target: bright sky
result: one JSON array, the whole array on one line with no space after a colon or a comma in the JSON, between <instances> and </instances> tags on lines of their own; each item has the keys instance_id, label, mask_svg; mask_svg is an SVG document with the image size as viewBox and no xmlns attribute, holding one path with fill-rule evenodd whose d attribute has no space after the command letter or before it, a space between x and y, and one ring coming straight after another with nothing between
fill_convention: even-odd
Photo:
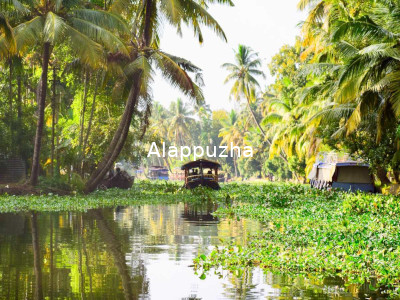
<instances>
[{"instance_id":1,"label":"bright sky","mask_svg":"<svg viewBox=\"0 0 400 300\"><path fill-rule=\"evenodd\" d=\"M182 39L170 25L164 26L161 42L161 47L163 51L188 59L203 70L203 75L205 83L203 90L207 104L214 110L219 109L229 109L235 106L229 99L230 85L223 83L227 73L221 66L224 62L233 62L234 51L240 43L251 47L254 51L258 52L263 61L263 69L267 76L266 81L259 79L263 86L272 79L267 68L268 63L284 44L293 44L300 30L298 24L305 19L306 13L298 11L297 6L298 0L234 0L235 7L216 5L211 6L209 11L222 27L228 39L227 44L219 38L211 31L207 29L203 29L204 43L200 45L189 29L185 30ZM154 99L168 107L170 103L178 98L187 99L180 91L170 86L161 76L157 75L153 87Z\"/></svg>"}]
</instances>

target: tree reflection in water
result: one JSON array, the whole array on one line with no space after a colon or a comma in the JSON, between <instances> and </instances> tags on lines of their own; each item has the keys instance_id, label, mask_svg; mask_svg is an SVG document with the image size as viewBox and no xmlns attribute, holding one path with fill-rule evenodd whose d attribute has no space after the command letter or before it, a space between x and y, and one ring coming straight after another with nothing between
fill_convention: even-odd
<instances>
[{"instance_id":1,"label":"tree reflection in water","mask_svg":"<svg viewBox=\"0 0 400 300\"><path fill-rule=\"evenodd\" d=\"M42 277L41 258L39 240L39 230L37 220L37 213L33 212L31 214L31 223L32 245L33 253L34 269L35 279L34 298L38 300L39 300L43 299L42 282Z\"/></svg>"},{"instance_id":2,"label":"tree reflection in water","mask_svg":"<svg viewBox=\"0 0 400 300\"><path fill-rule=\"evenodd\" d=\"M141 261L137 260L138 264L128 263L126 259L126 253L130 253L129 236L119 229L113 218L113 209L107 210L96 210L85 213L52 213L0 214L0 299L48 299L65 298L96 299L138 299L140 295L145 295L148 289L148 282L145 278L145 269ZM131 261L136 258L131 256Z\"/></svg>"},{"instance_id":3,"label":"tree reflection in water","mask_svg":"<svg viewBox=\"0 0 400 300\"><path fill-rule=\"evenodd\" d=\"M265 274L260 268L250 269L234 275L223 271L223 278L208 273L206 280L200 280L191 267L194 258L201 253L205 253L222 240L234 240L236 244L244 244L250 239L249 234L262 230L261 223L246 219L234 220L213 217L212 213L217 207L211 203L204 202L196 205L182 204L133 206L91 210L85 213L74 212L42 213L0 214L0 299L197 299L258 299L262 298L299 299L350 299L368 294L372 298L381 298L380 291L371 293L366 286L354 286L346 287L344 282L332 279L312 279L311 275L290 278L280 275Z\"/></svg>"},{"instance_id":4,"label":"tree reflection in water","mask_svg":"<svg viewBox=\"0 0 400 300\"><path fill-rule=\"evenodd\" d=\"M209 221L213 222L218 221L218 218L212 215L212 214L218 207L218 205L213 203L210 201L200 205L195 205L187 203L184 204L184 211L182 215L182 218L188 221L197 222L197 225L207 225L208 220Z\"/></svg>"}]
</instances>

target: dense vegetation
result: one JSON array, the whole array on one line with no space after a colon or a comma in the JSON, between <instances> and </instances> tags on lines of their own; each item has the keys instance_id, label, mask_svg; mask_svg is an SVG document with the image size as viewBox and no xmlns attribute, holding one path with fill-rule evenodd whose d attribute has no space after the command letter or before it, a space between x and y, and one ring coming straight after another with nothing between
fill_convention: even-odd
<instances>
[{"instance_id":1,"label":"dense vegetation","mask_svg":"<svg viewBox=\"0 0 400 300\"><path fill-rule=\"evenodd\" d=\"M212 269L216 271L221 267L240 275L245 269L259 266L267 271L280 272L288 274L313 274L325 277L334 276L342 277L349 284L360 284L369 283L372 289L380 289L394 295L398 295L400 286L400 255L400 238L399 234L400 222L397 216L400 211L400 206L397 197L366 194L353 194L319 191L302 185L274 184L261 185L229 184L225 188L233 205L221 206L216 213L219 217L250 218L258 220L264 224L264 231L252 237L246 246L237 246L234 242L216 248L207 256L201 255L195 261L197 271L204 277Z\"/></svg>"},{"instance_id":2,"label":"dense vegetation","mask_svg":"<svg viewBox=\"0 0 400 300\"><path fill-rule=\"evenodd\" d=\"M209 27L224 40L225 36L217 21L207 12L209 2L232 5L231 0L205 1L171 1L151 0L141 1L119 0L77 0L69 1L51 0L39 1L23 0L5 1L0 2L0 55L2 66L0 106L0 155L6 157L21 157L31 166L30 183L36 186L40 174L52 176L75 173L87 178L86 192L93 191L116 160L128 156L132 161L138 155L132 155L132 145L140 140L147 127L152 105L151 83L155 69L159 70L167 81L199 104L204 101L199 85L189 76L199 79L201 70L185 59L163 52L160 47L159 30L163 22L169 23L180 32L182 26L189 26L202 43L202 27Z\"/></svg>"},{"instance_id":3,"label":"dense vegetation","mask_svg":"<svg viewBox=\"0 0 400 300\"><path fill-rule=\"evenodd\" d=\"M264 89L258 83L265 72L256 53L246 46L239 46L233 62L222 65L227 71L226 83L232 84L231 96L233 100L243 101L244 107L238 112L215 112L208 118L214 130L226 141L253 146L256 154L252 160L239 158L237 162L230 162L231 172L246 177L257 175L265 176L272 172L278 178L303 178L315 161L317 153L331 151L350 153L353 157L370 163L377 180L384 184L398 182L399 160L399 83L399 5L397 1L377 0L357 1L328 0L316 1L302 0L299 4L299 9L310 10L302 26L302 31L294 45L286 45L272 58L268 69L275 81ZM215 134L211 137L214 142L219 137ZM163 139L168 135L159 132Z\"/></svg>"},{"instance_id":4,"label":"dense vegetation","mask_svg":"<svg viewBox=\"0 0 400 300\"><path fill-rule=\"evenodd\" d=\"M142 181L135 184L133 188L129 190L112 189L104 191L97 191L88 195L83 195L79 194L66 196L59 196L47 191L42 191L42 195L38 196L22 196L4 195L0 196L0 213L11 212L34 211L85 211L96 208L113 207L127 205L159 204L164 203L168 204L177 203L184 201L193 202L201 202L208 198L207 193L203 195L202 189L194 193L182 188L182 184L175 183Z\"/></svg>"},{"instance_id":5,"label":"dense vegetation","mask_svg":"<svg viewBox=\"0 0 400 300\"><path fill-rule=\"evenodd\" d=\"M92 191L117 159L137 164L163 164L171 169L179 164L180 159L145 160L149 142L156 141L178 146L183 143L204 146L235 145L239 146L252 145L255 156L251 159L235 156L220 160L226 172L235 177L265 177L273 174L276 179L304 179L319 152L333 151L349 153L370 163L377 180L384 184L399 181L399 129L398 118L399 74L398 17L400 9L396 1L378 0L355 1L351 0L300 1L299 8L309 12L295 45L284 45L267 66L275 82L264 88L258 82L268 73L259 56L249 46L239 45L234 57L223 65L227 75L225 83L231 86L231 99L243 104L237 111L211 111L201 92L203 83L201 69L184 59L162 51L159 30L166 21L180 33L182 26L189 26L202 43L202 26L210 27L224 40L225 36L218 22L207 13L210 3L234 5L230 0L208 1L156 0L136 1L120 0L104 1L100 0L46 1L15 0L0 2L0 57L1 61L0 130L0 154L2 158L21 157L30 168L30 184L37 185L39 175L57 177L61 173L68 178L80 176L86 185L86 191ZM178 99L169 109L160 106L151 95L152 78L156 69L193 101L189 103Z\"/></svg>"}]
</instances>

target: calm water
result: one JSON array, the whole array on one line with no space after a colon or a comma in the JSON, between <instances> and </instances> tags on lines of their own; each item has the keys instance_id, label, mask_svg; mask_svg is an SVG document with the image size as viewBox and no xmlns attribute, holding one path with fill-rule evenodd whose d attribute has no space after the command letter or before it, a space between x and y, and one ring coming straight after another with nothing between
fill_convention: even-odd
<instances>
[{"instance_id":1,"label":"calm water","mask_svg":"<svg viewBox=\"0 0 400 300\"><path fill-rule=\"evenodd\" d=\"M239 243L245 243L249 233L255 232L262 229L261 225L251 220L232 221L214 218L211 214L215 206L193 207L187 204L162 206L120 207L113 209L92 210L85 213L66 212L58 213L48 213L0 214L0 299L203 299L351 299L356 296L362 298L372 296L365 295L363 290L352 287L345 289L341 281L332 279L321 281L301 278L289 279L283 276L265 274L259 269L245 272L239 279L226 273L221 279L214 275L208 275L206 280L200 280L191 267L193 258L200 254L209 252L221 240L235 239Z\"/></svg>"}]
</instances>

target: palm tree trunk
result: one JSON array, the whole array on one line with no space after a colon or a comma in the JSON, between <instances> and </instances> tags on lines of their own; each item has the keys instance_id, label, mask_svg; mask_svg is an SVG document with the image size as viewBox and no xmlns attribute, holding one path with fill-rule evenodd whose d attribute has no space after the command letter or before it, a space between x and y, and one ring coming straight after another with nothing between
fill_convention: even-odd
<instances>
[{"instance_id":1,"label":"palm tree trunk","mask_svg":"<svg viewBox=\"0 0 400 300\"><path fill-rule=\"evenodd\" d=\"M17 78L17 116L18 126L16 134L17 148L19 156L21 153L20 141L22 129L23 120L22 119L22 88L21 75L18 75Z\"/></svg>"},{"instance_id":2,"label":"palm tree trunk","mask_svg":"<svg viewBox=\"0 0 400 300\"><path fill-rule=\"evenodd\" d=\"M85 188L85 192L88 193L94 191L114 163L121 151L125 143L128 134L134 111L138 102L140 89L140 85L142 84L142 73L138 72L136 75L132 76L132 83L128 98L125 107L125 109L118 128L111 142L105 155L94 172L93 172L88 181ZM145 21L142 39L144 42L145 46L150 46L152 34L151 31L151 23L152 9L154 4L153 0L145 0ZM136 57L132 57L133 61Z\"/></svg>"},{"instance_id":3,"label":"palm tree trunk","mask_svg":"<svg viewBox=\"0 0 400 300\"><path fill-rule=\"evenodd\" d=\"M22 88L21 75L18 75L17 80L17 115L19 122L21 122L22 116Z\"/></svg>"},{"instance_id":4,"label":"palm tree trunk","mask_svg":"<svg viewBox=\"0 0 400 300\"><path fill-rule=\"evenodd\" d=\"M85 292L85 277L83 271L83 258L82 243L83 233L82 214L80 220L79 224L80 230L77 234L78 238L78 270L80 275L79 286L81 297L81 299L86 299Z\"/></svg>"},{"instance_id":5,"label":"palm tree trunk","mask_svg":"<svg viewBox=\"0 0 400 300\"><path fill-rule=\"evenodd\" d=\"M47 89L48 71L48 67L51 51L50 47L50 43L46 42L43 46L42 63L42 72L41 77L39 83L37 94L38 112L38 118L37 122L36 133L34 143L34 150L32 162L32 167L31 171L30 184L34 186L37 185L38 181L40 164L40 154L44 123L44 114Z\"/></svg>"},{"instance_id":6,"label":"palm tree trunk","mask_svg":"<svg viewBox=\"0 0 400 300\"><path fill-rule=\"evenodd\" d=\"M83 147L84 132L85 116L87 100L88 90L89 75L89 71L85 71L84 88L84 92L82 102L83 100L82 106L80 122L80 127L79 148L79 154L80 162L78 162L77 167L78 172L80 172L82 176L83 175L81 166L83 165L83 154L85 150Z\"/></svg>"},{"instance_id":7,"label":"palm tree trunk","mask_svg":"<svg viewBox=\"0 0 400 300\"><path fill-rule=\"evenodd\" d=\"M58 132L56 139L56 149L55 158L56 162L55 171L56 176L59 176L60 174L60 164L59 149L60 137ZM59 113L61 109L62 95L60 92L59 99L59 100L57 104L58 109L56 111L56 122L58 125L59 117Z\"/></svg>"},{"instance_id":8,"label":"palm tree trunk","mask_svg":"<svg viewBox=\"0 0 400 300\"><path fill-rule=\"evenodd\" d=\"M125 299L129 300L138 299L137 291L133 288L133 280L131 277L131 271L128 266L126 260L126 256L122 249L123 249L122 245L116 234L113 230L111 224L108 223L100 209L91 210L90 214L94 217L102 240L106 246L113 259L114 264L120 276Z\"/></svg>"},{"instance_id":9,"label":"palm tree trunk","mask_svg":"<svg viewBox=\"0 0 400 300\"><path fill-rule=\"evenodd\" d=\"M238 176L237 167L236 154L234 151L234 158L233 156L234 164L235 178L239 177Z\"/></svg>"},{"instance_id":10,"label":"palm tree trunk","mask_svg":"<svg viewBox=\"0 0 400 300\"><path fill-rule=\"evenodd\" d=\"M164 157L163 158L163 159L165 162L168 168L169 172L173 173L172 172L172 170L170 164L168 160L168 156Z\"/></svg>"},{"instance_id":11,"label":"palm tree trunk","mask_svg":"<svg viewBox=\"0 0 400 300\"><path fill-rule=\"evenodd\" d=\"M13 70L13 63L12 58L10 55L9 62L9 93L8 97L9 105L9 116L10 136L10 148L12 151L14 147L14 143L13 126L13 100L12 82Z\"/></svg>"},{"instance_id":12,"label":"palm tree trunk","mask_svg":"<svg viewBox=\"0 0 400 300\"><path fill-rule=\"evenodd\" d=\"M54 65L53 67L53 88L51 101L52 115L52 120L51 139L51 176L54 176L54 162L55 142L55 128L56 108L56 69Z\"/></svg>"},{"instance_id":13,"label":"palm tree trunk","mask_svg":"<svg viewBox=\"0 0 400 300\"><path fill-rule=\"evenodd\" d=\"M250 99L247 97L246 96L247 104L248 108L251 114L255 124L256 124L259 129L264 137L269 146L271 146L272 143L271 142L267 137L266 139L266 134L257 120L255 115L252 109L251 110ZM285 153L280 152L279 155L287 164L288 161L286 157L287 156L283 154ZM298 178L297 175L296 176L295 174L296 178Z\"/></svg>"},{"instance_id":14,"label":"palm tree trunk","mask_svg":"<svg viewBox=\"0 0 400 300\"><path fill-rule=\"evenodd\" d=\"M266 134L262 127L260 125L256 118L256 117L252 109L250 104L250 100L249 97L246 97L247 103L248 108L252 116L253 120L255 124L259 129L264 137L266 136Z\"/></svg>"},{"instance_id":15,"label":"palm tree trunk","mask_svg":"<svg viewBox=\"0 0 400 300\"><path fill-rule=\"evenodd\" d=\"M82 243L83 253L85 257L85 260L86 268L89 280L89 285L90 299L93 299L93 281L90 266L89 260L89 256L87 250L85 232L83 229L81 232L82 239ZM85 219L84 219L81 214L82 224L82 228L84 228L84 223Z\"/></svg>"},{"instance_id":16,"label":"palm tree trunk","mask_svg":"<svg viewBox=\"0 0 400 300\"><path fill-rule=\"evenodd\" d=\"M103 158L96 169L91 175L87 183L85 188L85 192L88 193L94 191L111 167L117 158L121 151L123 147L127 137L129 129L138 100L141 81L141 72L133 79L133 83L125 106L125 109L123 114L118 128L114 135L112 140Z\"/></svg>"},{"instance_id":17,"label":"palm tree trunk","mask_svg":"<svg viewBox=\"0 0 400 300\"><path fill-rule=\"evenodd\" d=\"M84 161L86 156L86 152L85 149L86 149L91 130L94 114L95 109L96 105L96 100L98 89L99 81L99 75L96 80L95 88L94 92L92 105L91 110L90 118L89 119L88 126L85 138L84 137L83 147L84 151L83 152L83 156L81 168L82 170L82 174L84 174Z\"/></svg>"},{"instance_id":18,"label":"palm tree trunk","mask_svg":"<svg viewBox=\"0 0 400 300\"><path fill-rule=\"evenodd\" d=\"M55 275L54 274L54 253L53 234L53 219L51 215L50 217L50 243L49 247L50 255L50 268L49 272L50 278L49 286L50 294L50 300L53 300L54 279Z\"/></svg>"}]
</instances>

